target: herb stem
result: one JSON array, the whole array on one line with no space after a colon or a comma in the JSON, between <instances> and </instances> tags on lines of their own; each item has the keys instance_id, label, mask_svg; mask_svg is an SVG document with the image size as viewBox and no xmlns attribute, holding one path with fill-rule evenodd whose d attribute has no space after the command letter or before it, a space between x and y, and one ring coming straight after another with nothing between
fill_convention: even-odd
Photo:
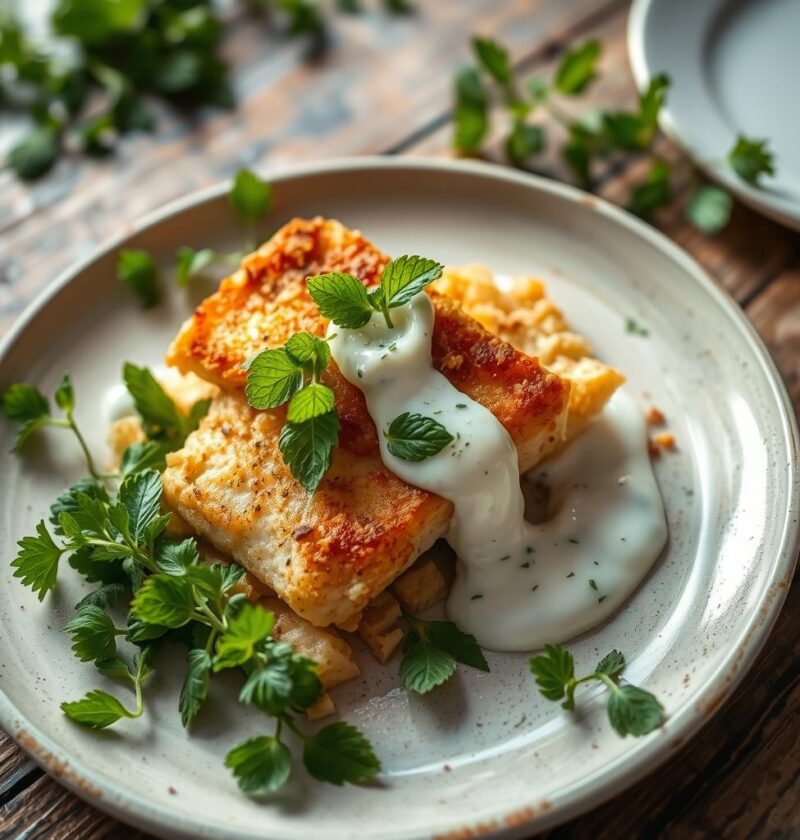
<instances>
[{"instance_id":1,"label":"herb stem","mask_svg":"<svg viewBox=\"0 0 800 840\"><path fill-rule=\"evenodd\" d=\"M194 615L194 619L211 625L213 629L219 633L223 633L226 629L225 625L213 611L209 608L207 604L198 594L195 589L195 599L200 611L195 610Z\"/></svg>"},{"instance_id":2,"label":"herb stem","mask_svg":"<svg viewBox=\"0 0 800 840\"><path fill-rule=\"evenodd\" d=\"M51 419L50 425L61 428L67 428L72 430L75 435L82 450L87 464L87 467L92 477L99 480L105 478L112 477L107 474L103 474L98 471L95 466L94 461L85 439L76 424L72 410L66 413L66 419Z\"/></svg>"},{"instance_id":3,"label":"herb stem","mask_svg":"<svg viewBox=\"0 0 800 840\"><path fill-rule=\"evenodd\" d=\"M393 330L394 326L390 316L389 309L388 305L385 299L385 296L381 296L381 310L383 314L388 328Z\"/></svg>"},{"instance_id":4,"label":"herb stem","mask_svg":"<svg viewBox=\"0 0 800 840\"><path fill-rule=\"evenodd\" d=\"M550 100L542 104L544 108L550 116L566 128L570 128L575 121L574 118L565 111L559 106Z\"/></svg>"}]
</instances>

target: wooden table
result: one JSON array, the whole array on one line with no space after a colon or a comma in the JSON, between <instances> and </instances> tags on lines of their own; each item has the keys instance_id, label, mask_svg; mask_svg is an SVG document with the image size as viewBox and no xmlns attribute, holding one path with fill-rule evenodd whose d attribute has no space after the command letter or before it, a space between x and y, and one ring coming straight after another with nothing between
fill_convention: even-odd
<instances>
[{"instance_id":1,"label":"wooden table","mask_svg":"<svg viewBox=\"0 0 800 840\"><path fill-rule=\"evenodd\" d=\"M517 68L527 74L548 72L565 45L594 36L604 43L603 77L579 108L588 110L594 104L629 106L635 97L625 47L627 0L420 0L416 15L397 17L380 10L376 1L365 15L334 17L329 51L309 61L302 41L280 39L234 7L226 45L241 106L232 113L208 112L191 119L162 110L157 135L127 138L116 156L102 162L70 158L34 187L21 184L6 171L0 173L0 331L5 331L28 302L62 270L145 213L167 201L230 176L238 167L369 153L449 156L452 75L468 61L468 38L473 32L495 36L509 45ZM780 838L800 834L800 586L794 586L765 650L743 684L700 734L662 769L608 804L550 833L555 838L677 837ZM738 206L726 232L710 239L689 228L677 206L659 216L657 226L695 256L744 309L777 359L794 401L800 407L800 236ZM0 732L0 838L68 840L143 836L77 799L38 768ZM601 173L599 192L608 199L624 203L630 184L641 176L647 161L634 157ZM566 177L555 154L540 166L545 175ZM680 152L662 137L657 150L668 160L681 160ZM496 139L488 155L502 160ZM555 138L562 129L547 125Z\"/></svg>"}]
</instances>

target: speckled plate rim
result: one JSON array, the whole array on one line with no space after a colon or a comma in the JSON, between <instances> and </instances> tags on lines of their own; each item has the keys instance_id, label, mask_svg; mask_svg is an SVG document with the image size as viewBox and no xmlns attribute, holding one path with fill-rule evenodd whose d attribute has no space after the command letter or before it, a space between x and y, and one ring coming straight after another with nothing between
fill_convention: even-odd
<instances>
[{"instance_id":1,"label":"speckled plate rim","mask_svg":"<svg viewBox=\"0 0 800 840\"><path fill-rule=\"evenodd\" d=\"M483 162L442 160L431 158L356 157L263 169L263 173L273 184L334 172L360 172L385 169L442 171L480 177L524 187L581 205L647 241L706 291L740 333L742 339L760 365L760 372L770 385L780 419L788 466L787 486L792 489L764 595L715 672L691 703L670 717L671 739L645 739L622 757L551 798L548 811L538 810L539 800L519 801L513 827L495 828L504 824L505 811L492 814L495 822L477 830L480 837L521 838L571 819L606 801L657 768L686 743L723 704L753 664L776 621L792 579L800 543L800 486L798 432L794 411L780 375L766 347L740 308L727 293L718 288L696 261L664 235L622 209L571 186ZM60 782L96 807L137 827L170 836L193 837L196 826L190 821L126 791L91 769L78 757L66 752L14 705L0 688L0 724L27 754ZM101 246L76 266L64 272L27 307L0 345L0 365L8 352L46 305L95 261L147 229L198 204L217 198L228 190L228 183L222 183L176 200L129 226L124 234ZM250 833L234 831L213 835L219 838L251 838ZM453 816L453 829L462 828L460 818Z\"/></svg>"},{"instance_id":2,"label":"speckled plate rim","mask_svg":"<svg viewBox=\"0 0 800 840\"><path fill-rule=\"evenodd\" d=\"M667 136L680 146L698 168L711 179L721 184L745 204L764 216L796 230L800 230L800 208L772 198L770 193L748 184L737 177L724 164L705 161L695 156L692 151L692 146L683 136L670 108L668 97L659 117L660 126ZM648 17L653 5L664 0L633 0L628 18L627 31L627 43L629 60L636 85L639 91L643 91L648 85L652 77L658 73L667 72L667 68L651 68L648 62L645 47L645 30Z\"/></svg>"}]
</instances>

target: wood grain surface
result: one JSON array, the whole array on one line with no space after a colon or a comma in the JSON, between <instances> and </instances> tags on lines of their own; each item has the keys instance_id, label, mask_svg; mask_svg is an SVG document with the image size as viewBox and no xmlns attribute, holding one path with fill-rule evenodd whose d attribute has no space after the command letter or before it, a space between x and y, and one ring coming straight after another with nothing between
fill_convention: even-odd
<instances>
[{"instance_id":1,"label":"wood grain surface","mask_svg":"<svg viewBox=\"0 0 800 840\"><path fill-rule=\"evenodd\" d=\"M208 111L192 119L161 109L158 134L132 137L109 160L64 159L48 177L31 187L15 181L7 170L0 172L0 331L6 331L26 304L62 270L156 206L226 177L240 167L365 153L449 155L452 74L469 60L468 39L472 32L494 36L507 43L520 73L547 73L564 47L576 39L599 37L604 43L603 77L579 106L629 106L635 96L625 46L626 0L420 0L416 15L391 17L372 4L363 16L335 16L327 52L309 60L302 41L283 41L241 11L231 10L225 50L232 63L240 108L230 113ZM548 834L552 838L787 838L800 836L800 587L794 586L767 646L740 687L699 734L665 766L612 801ZM654 223L695 257L742 306L766 342L783 373L796 408L800 406L800 236L737 205L731 225L719 236L705 237L686 225L680 205L660 214ZM146 837L85 804L40 770L0 732L0 839L84 840ZM634 156L600 174L600 195L622 204L647 162ZM692 177L678 148L661 138L658 152L675 165L679 183ZM537 171L568 180L556 154L540 162ZM499 136L488 145L487 157L502 160ZM555 140L561 126L546 124ZM15 126L0 126L1 139Z\"/></svg>"}]
</instances>

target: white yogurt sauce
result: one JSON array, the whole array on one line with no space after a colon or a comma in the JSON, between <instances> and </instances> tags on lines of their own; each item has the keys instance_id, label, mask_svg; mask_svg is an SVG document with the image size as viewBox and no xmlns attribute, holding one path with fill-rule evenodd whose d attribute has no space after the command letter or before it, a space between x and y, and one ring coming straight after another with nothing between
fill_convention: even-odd
<instances>
[{"instance_id":1,"label":"white yogurt sauce","mask_svg":"<svg viewBox=\"0 0 800 840\"><path fill-rule=\"evenodd\" d=\"M391 310L394 328L389 330L381 313L375 313L367 325L357 330L329 327L331 353L344 376L363 391L370 414L378 429L382 459L388 469L409 483L448 498L455 509L447 539L458 556L457 575L447 605L448 616L486 648L504 651L527 651L569 639L608 618L638 585L664 546L667 534L663 505L649 461L644 420L635 403L625 393L616 394L601 417L561 455L538 470L550 487L549 520L535 525L525 521L516 447L505 429L490 411L458 390L432 366L430 346L435 312L428 296L420 293L407 305ZM393 419L403 412L423 414L440 422L456 439L438 454L420 462L404 461L389 453L384 433Z\"/></svg>"}]
</instances>

